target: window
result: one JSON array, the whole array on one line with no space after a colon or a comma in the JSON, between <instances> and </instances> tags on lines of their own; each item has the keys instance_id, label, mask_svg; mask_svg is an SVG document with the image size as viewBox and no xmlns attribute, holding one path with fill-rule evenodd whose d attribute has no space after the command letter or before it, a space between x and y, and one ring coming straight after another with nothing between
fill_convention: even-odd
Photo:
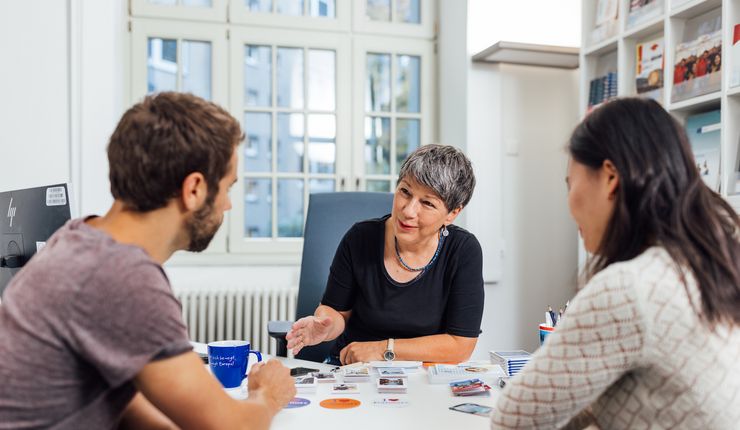
<instances>
[{"instance_id":1,"label":"window","mask_svg":"<svg viewBox=\"0 0 740 430\"><path fill-rule=\"evenodd\" d=\"M361 37L356 40L354 55L355 59L355 94L363 94L355 102L355 128L353 134L356 142L363 142L363 148L356 157L355 166L363 165L356 170L363 172L364 191L392 191L402 163L408 155L422 144L432 142L432 102L430 98L432 91L432 47L424 41L387 39L374 37Z\"/></svg>"},{"instance_id":2,"label":"window","mask_svg":"<svg viewBox=\"0 0 740 430\"><path fill-rule=\"evenodd\" d=\"M250 261L299 263L309 193L362 190L392 191L403 159L421 144L433 142L433 41L430 35L433 0L340 1L332 0L230 0L226 9L227 0L132 0L131 102L149 93L170 90L191 92L226 107L240 121L246 137L239 149L240 179L231 191L233 208L207 252L249 255ZM390 27L398 34L393 37L377 36Z\"/></svg>"},{"instance_id":3,"label":"window","mask_svg":"<svg viewBox=\"0 0 740 430\"><path fill-rule=\"evenodd\" d=\"M236 251L280 252L300 252L308 194L315 192L329 192L337 189L341 173L349 170L349 128L345 125L351 121L349 92L350 59L349 44L345 39L323 34L285 30L247 29L240 28L232 31L231 40L231 112L240 118L247 138L240 155L243 188L237 184L232 200L243 199L243 206L233 211L230 232L230 249ZM265 247L266 242L274 246Z\"/></svg>"}]
</instances>

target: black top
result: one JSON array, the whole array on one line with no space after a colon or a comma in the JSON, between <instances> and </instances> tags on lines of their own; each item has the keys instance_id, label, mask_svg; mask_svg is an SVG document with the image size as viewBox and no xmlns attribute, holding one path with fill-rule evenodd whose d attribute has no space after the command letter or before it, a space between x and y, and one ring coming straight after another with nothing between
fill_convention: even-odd
<instances>
[{"instance_id":1,"label":"black top","mask_svg":"<svg viewBox=\"0 0 740 430\"><path fill-rule=\"evenodd\" d=\"M384 265L385 222L390 215L357 223L346 233L339 245L332 263L326 290L320 303L341 311L352 311L344 332L338 337L332 350L332 355L338 355L342 348L354 341L374 341L392 338L410 338L438 334L448 334L465 337L479 337L484 301L481 247L474 235L463 229L453 225L448 226L449 235L445 238L436 261L415 279L406 283L398 283L389 276Z\"/></svg>"}]
</instances>

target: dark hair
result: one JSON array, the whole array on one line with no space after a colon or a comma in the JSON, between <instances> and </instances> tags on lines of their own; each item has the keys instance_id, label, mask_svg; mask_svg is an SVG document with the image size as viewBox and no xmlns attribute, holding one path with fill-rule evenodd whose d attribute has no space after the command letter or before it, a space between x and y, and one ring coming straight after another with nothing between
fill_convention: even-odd
<instances>
[{"instance_id":1,"label":"dark hair","mask_svg":"<svg viewBox=\"0 0 740 430\"><path fill-rule=\"evenodd\" d=\"M462 151L452 146L435 144L430 144L419 147L408 156L401 167L397 183L407 177L411 177L421 184L432 189L444 203L448 211L464 207L469 203L475 187L476 181L471 163Z\"/></svg>"},{"instance_id":2,"label":"dark hair","mask_svg":"<svg viewBox=\"0 0 740 430\"><path fill-rule=\"evenodd\" d=\"M164 207L170 199L177 195L186 176L194 172L202 173L208 187L208 203L214 199L219 190L219 182L226 174L233 151L243 137L238 121L226 111L217 105L190 94L170 92L164 92L149 96L129 109L122 117L110 139L108 151L112 197L123 202L128 209L140 212L145 212Z\"/></svg>"},{"instance_id":3,"label":"dark hair","mask_svg":"<svg viewBox=\"0 0 740 430\"><path fill-rule=\"evenodd\" d=\"M740 324L740 246L737 235L740 220L731 206L720 196L708 188L699 176L689 142L682 126L654 100L637 98L624 98L609 102L594 111L577 126L571 137L568 148L572 159L592 169L600 168L605 160L611 161L620 175L615 208L595 255L586 268L588 278L613 263L632 259L652 245L663 246L678 266L689 269L698 283L703 313L696 309L697 313L712 325L717 322ZM679 270L685 285L684 271Z\"/></svg>"}]
</instances>

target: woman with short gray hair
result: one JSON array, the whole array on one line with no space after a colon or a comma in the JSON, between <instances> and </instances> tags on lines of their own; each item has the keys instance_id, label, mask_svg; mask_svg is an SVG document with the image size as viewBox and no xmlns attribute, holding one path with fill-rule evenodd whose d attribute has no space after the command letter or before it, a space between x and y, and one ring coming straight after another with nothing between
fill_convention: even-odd
<instances>
[{"instance_id":1,"label":"woman with short gray hair","mask_svg":"<svg viewBox=\"0 0 740 430\"><path fill-rule=\"evenodd\" d=\"M471 199L476 183L471 163L461 151L451 146L427 145L416 149L405 161L400 170L391 213L383 217L357 223L345 234L336 252L323 298L314 315L297 320L288 334L288 346L296 355L302 347L337 339L326 362L337 365L380 360L403 360L449 362L465 362L474 350L480 330L483 306L482 251L475 236L452 223Z\"/></svg>"}]
</instances>

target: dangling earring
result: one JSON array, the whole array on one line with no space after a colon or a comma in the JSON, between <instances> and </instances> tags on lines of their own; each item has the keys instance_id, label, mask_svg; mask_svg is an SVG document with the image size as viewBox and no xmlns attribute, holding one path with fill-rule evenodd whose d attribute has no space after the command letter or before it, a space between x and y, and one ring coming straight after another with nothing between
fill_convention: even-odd
<instances>
[{"instance_id":1,"label":"dangling earring","mask_svg":"<svg viewBox=\"0 0 740 430\"><path fill-rule=\"evenodd\" d=\"M447 226L445 225L443 225L442 230L441 232L442 236L447 237L449 235L449 231L447 230Z\"/></svg>"}]
</instances>

